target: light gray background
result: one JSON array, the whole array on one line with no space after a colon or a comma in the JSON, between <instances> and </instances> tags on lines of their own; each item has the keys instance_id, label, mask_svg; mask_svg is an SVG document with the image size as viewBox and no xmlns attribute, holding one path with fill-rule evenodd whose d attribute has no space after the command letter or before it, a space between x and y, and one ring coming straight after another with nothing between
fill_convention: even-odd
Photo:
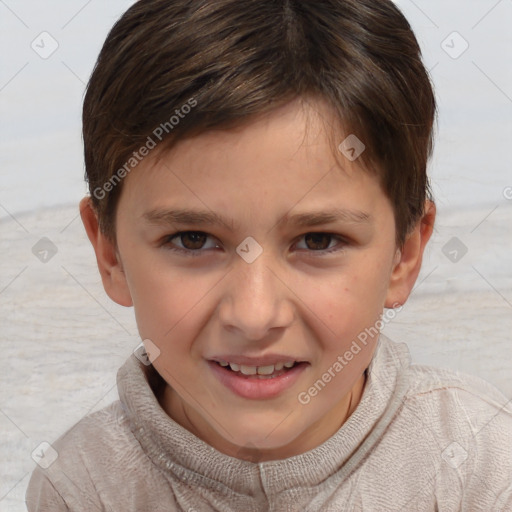
<instances>
[{"instance_id":1,"label":"light gray background","mask_svg":"<svg viewBox=\"0 0 512 512\"><path fill-rule=\"evenodd\" d=\"M53 440L82 417L116 399L115 372L139 342L132 311L113 304L102 290L92 251L79 221L77 203L87 190L84 185L80 117L84 88L106 34L116 19L133 2L117 0L18 1L0 0L0 336L2 364L0 395L0 511L24 511L24 494L34 463L30 454L41 442ZM511 366L512 298L511 256L512 242L512 168L510 153L512 129L512 32L512 2L491 0L402 0L398 3L412 24L423 48L427 67L431 69L441 112L436 148L430 171L439 212L437 229L426 255L422 274L408 304L385 331L392 339L408 342L415 362L460 370L487 379L512 398ZM50 33L60 47L47 59L43 59L30 47L43 31ZM49 238L58 252L44 264L31 251L43 236ZM468 251L461 259L460 248L453 262L454 242ZM470 47L459 57L465 39Z\"/></svg>"}]
</instances>

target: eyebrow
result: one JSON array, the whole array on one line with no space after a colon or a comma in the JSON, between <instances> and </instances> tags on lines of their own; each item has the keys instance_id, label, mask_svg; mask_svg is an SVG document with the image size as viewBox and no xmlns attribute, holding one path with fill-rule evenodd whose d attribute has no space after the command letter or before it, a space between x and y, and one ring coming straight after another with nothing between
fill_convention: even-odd
<instances>
[{"instance_id":1,"label":"eyebrow","mask_svg":"<svg viewBox=\"0 0 512 512\"><path fill-rule=\"evenodd\" d=\"M143 218L151 224L160 225L171 225L175 224L194 225L222 226L230 231L234 230L234 224L216 213L209 211L192 210L185 208L180 209L158 209L152 210L143 214ZM372 222L373 218L369 213L359 210L355 210L337 208L326 210L284 215L276 224L282 226L290 225L300 227L312 227L341 221L356 224L368 224Z\"/></svg>"}]
</instances>

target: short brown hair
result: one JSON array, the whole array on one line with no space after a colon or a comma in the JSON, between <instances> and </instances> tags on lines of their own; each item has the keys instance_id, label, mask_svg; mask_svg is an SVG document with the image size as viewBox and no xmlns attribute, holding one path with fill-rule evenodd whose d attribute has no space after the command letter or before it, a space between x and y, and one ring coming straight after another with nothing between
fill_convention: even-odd
<instances>
[{"instance_id":1,"label":"short brown hair","mask_svg":"<svg viewBox=\"0 0 512 512\"><path fill-rule=\"evenodd\" d=\"M135 165L134 154L158 133L164 146L169 148L180 139L216 128L227 128L247 121L253 116L266 113L296 98L315 96L326 100L342 123L366 145L362 161L378 178L394 209L397 245L402 245L408 232L423 215L425 199L431 197L426 169L431 154L436 105L431 82L422 61L420 48L408 22L398 8L390 0L139 0L120 18L107 37L88 85L83 108L83 133L87 182L103 233L115 241L115 214L124 175L129 172L128 161Z\"/></svg>"}]
</instances>

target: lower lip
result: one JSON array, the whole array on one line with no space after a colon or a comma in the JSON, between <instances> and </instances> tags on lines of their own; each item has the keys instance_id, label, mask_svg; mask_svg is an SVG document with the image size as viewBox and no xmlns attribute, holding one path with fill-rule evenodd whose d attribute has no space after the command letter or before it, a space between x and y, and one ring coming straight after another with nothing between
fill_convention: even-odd
<instances>
[{"instance_id":1,"label":"lower lip","mask_svg":"<svg viewBox=\"0 0 512 512\"><path fill-rule=\"evenodd\" d=\"M221 381L221 383L237 395L244 398L257 400L273 398L277 396L294 385L309 363L299 363L281 375L274 378L260 379L256 376L245 376L240 373L229 370L212 361L207 362L216 377Z\"/></svg>"}]
</instances>

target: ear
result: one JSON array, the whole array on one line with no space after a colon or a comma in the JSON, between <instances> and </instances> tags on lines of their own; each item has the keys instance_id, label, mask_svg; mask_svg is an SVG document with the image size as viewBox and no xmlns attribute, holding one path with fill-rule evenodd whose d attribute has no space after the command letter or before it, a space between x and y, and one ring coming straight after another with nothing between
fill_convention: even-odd
<instances>
[{"instance_id":1,"label":"ear","mask_svg":"<svg viewBox=\"0 0 512 512\"><path fill-rule=\"evenodd\" d=\"M394 265L390 279L385 304L385 308L392 308L405 303L409 296L420 272L424 250L432 234L436 215L436 206L432 201L426 200L424 214L413 230L408 236L402 248L397 250Z\"/></svg>"},{"instance_id":2,"label":"ear","mask_svg":"<svg viewBox=\"0 0 512 512\"><path fill-rule=\"evenodd\" d=\"M125 274L118 254L114 243L107 238L100 230L97 215L92 204L90 197L84 197L80 203L80 214L88 237L95 251L98 266L104 288L108 296L115 302L123 306L129 307L133 305Z\"/></svg>"}]
</instances>

